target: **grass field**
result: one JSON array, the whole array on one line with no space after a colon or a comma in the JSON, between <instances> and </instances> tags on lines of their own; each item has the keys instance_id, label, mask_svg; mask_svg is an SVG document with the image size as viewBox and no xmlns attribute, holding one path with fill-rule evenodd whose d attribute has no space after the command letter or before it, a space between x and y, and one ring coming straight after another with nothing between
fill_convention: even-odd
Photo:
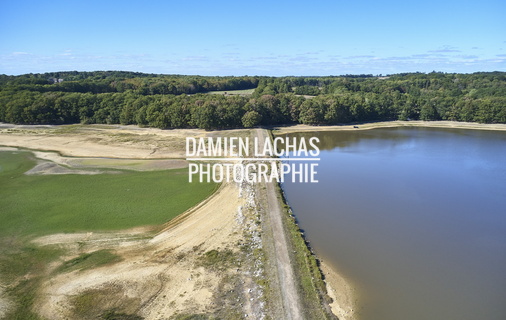
<instances>
[{"instance_id":1,"label":"grass field","mask_svg":"<svg viewBox=\"0 0 506 320\"><path fill-rule=\"evenodd\" d=\"M40 235L61 232L116 230L149 225L160 225L198 203L211 194L216 188L215 184L188 183L187 169L182 169L148 172L120 171L116 174L82 175L24 175L23 173L35 165L35 163L30 152L0 152L0 237L8 235Z\"/></svg>"},{"instance_id":2,"label":"grass field","mask_svg":"<svg viewBox=\"0 0 506 320\"><path fill-rule=\"evenodd\" d=\"M243 90L237 90L219 91L211 91L207 92L207 94L228 95L251 95L256 90L254 89L247 89Z\"/></svg>"},{"instance_id":3,"label":"grass field","mask_svg":"<svg viewBox=\"0 0 506 320\"><path fill-rule=\"evenodd\" d=\"M82 175L75 174L55 175L25 175L36 163L32 153L23 151L16 152L6 151L0 153L0 283L5 289L4 293L0 292L0 297L7 296L11 306L6 319L33 320L42 320L33 310L37 292L50 264L59 261L60 265L54 272L67 272L92 268L120 261L120 257L108 250L86 252L61 264L66 254L64 249L49 246L41 247L29 242L35 236L64 232L120 230L139 226L154 226L153 230L203 200L216 190L218 184L208 183L188 183L187 169L142 172L119 170L114 174Z\"/></svg>"}]
</instances>

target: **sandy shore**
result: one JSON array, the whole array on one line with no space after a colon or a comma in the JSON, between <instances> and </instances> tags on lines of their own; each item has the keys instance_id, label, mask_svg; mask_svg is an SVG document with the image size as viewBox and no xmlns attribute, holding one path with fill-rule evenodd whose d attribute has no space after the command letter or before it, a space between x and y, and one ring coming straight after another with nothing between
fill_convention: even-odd
<instances>
[{"instance_id":1,"label":"sandy shore","mask_svg":"<svg viewBox=\"0 0 506 320\"><path fill-rule=\"evenodd\" d=\"M485 124L465 122L445 121L389 121L387 122L375 122L359 124L327 126L320 126L298 125L282 127L275 127L274 130L275 134L281 134L297 132L333 131L356 130L364 130L378 128L398 127L407 126L442 128L457 128L464 129L489 130L506 131L506 124Z\"/></svg>"},{"instance_id":2,"label":"sandy shore","mask_svg":"<svg viewBox=\"0 0 506 320\"><path fill-rule=\"evenodd\" d=\"M207 136L208 132L198 129L185 129L165 130L150 128L140 128L135 126L93 125L38 126L0 124L0 145L12 147L19 147L37 150L50 151L56 151L63 156L80 157L100 157L130 159L165 159L172 158L185 159L185 140L186 136L199 137Z\"/></svg>"},{"instance_id":3,"label":"sandy shore","mask_svg":"<svg viewBox=\"0 0 506 320\"><path fill-rule=\"evenodd\" d=\"M356 320L357 318L355 311L356 310L355 306L357 298L355 291L350 282L340 275L335 269L325 262L320 261L320 268L324 276L327 289L327 293L333 301L330 305L332 312L337 316L339 320Z\"/></svg>"}]
</instances>

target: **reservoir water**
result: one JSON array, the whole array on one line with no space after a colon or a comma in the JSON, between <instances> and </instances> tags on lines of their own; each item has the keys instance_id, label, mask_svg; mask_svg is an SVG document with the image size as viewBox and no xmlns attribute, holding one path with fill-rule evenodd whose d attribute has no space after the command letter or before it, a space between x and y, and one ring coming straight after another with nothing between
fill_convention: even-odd
<instances>
[{"instance_id":1,"label":"reservoir water","mask_svg":"<svg viewBox=\"0 0 506 320\"><path fill-rule=\"evenodd\" d=\"M470 319L506 320L506 132L408 127L382 129L291 134L289 136L319 137L321 151L316 184L286 182L283 186L287 199L317 255L330 264L350 281L358 293L358 315L360 320L384 320Z\"/></svg>"}]
</instances>

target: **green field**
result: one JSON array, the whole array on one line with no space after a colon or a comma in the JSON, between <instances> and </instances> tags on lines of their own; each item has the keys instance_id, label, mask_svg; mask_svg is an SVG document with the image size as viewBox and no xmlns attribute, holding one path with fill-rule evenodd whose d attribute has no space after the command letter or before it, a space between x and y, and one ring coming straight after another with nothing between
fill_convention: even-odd
<instances>
[{"instance_id":1,"label":"green field","mask_svg":"<svg viewBox=\"0 0 506 320\"><path fill-rule=\"evenodd\" d=\"M251 95L256 90L254 89L246 89L242 90L236 90L218 91L211 91L207 92L207 94L228 95Z\"/></svg>"},{"instance_id":2,"label":"green field","mask_svg":"<svg viewBox=\"0 0 506 320\"><path fill-rule=\"evenodd\" d=\"M217 185L210 183L188 183L187 169L182 169L146 172L120 171L116 174L82 175L73 174L61 175L23 175L36 164L31 152L0 152L0 237L9 236L41 235L62 232L117 230L140 226L163 224L206 198L216 189Z\"/></svg>"},{"instance_id":3,"label":"green field","mask_svg":"<svg viewBox=\"0 0 506 320\"><path fill-rule=\"evenodd\" d=\"M37 292L50 264L59 261L67 260L53 272L59 273L98 267L120 261L120 257L110 250L100 250L92 252L83 252L76 258L65 260L65 249L49 246L40 247L29 242L35 236L64 232L119 230L139 226L154 226L153 231L157 230L164 223L200 202L214 192L218 185L211 183L188 183L187 169L142 172L119 170L112 174L84 175L73 174L57 175L25 175L36 163L33 153L26 151L11 152L4 151L0 153L0 278L5 289L4 295L13 303L6 319L33 320L42 320L39 316L32 311Z\"/></svg>"}]
</instances>

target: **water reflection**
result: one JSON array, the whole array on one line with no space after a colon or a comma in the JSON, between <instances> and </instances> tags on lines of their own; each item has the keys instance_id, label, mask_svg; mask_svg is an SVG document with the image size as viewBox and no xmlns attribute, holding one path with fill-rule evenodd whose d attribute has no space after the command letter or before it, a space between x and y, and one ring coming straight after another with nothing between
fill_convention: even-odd
<instances>
[{"instance_id":1,"label":"water reflection","mask_svg":"<svg viewBox=\"0 0 506 320\"><path fill-rule=\"evenodd\" d=\"M365 139L370 140L374 140L378 143L383 143L388 144L395 143L404 139L409 138L409 136L401 133L389 132L382 132L379 136L373 133L369 130L358 130L356 131L351 131L341 132L337 131L333 132L323 132L319 131L315 132L307 132L284 134L286 135L279 135L283 137L287 136L293 138L297 138L297 141L304 138L307 142L312 137L316 137L321 141L318 145L320 150L331 150L337 148L344 148L357 143L361 140ZM345 134L346 139L340 138Z\"/></svg>"}]
</instances>

